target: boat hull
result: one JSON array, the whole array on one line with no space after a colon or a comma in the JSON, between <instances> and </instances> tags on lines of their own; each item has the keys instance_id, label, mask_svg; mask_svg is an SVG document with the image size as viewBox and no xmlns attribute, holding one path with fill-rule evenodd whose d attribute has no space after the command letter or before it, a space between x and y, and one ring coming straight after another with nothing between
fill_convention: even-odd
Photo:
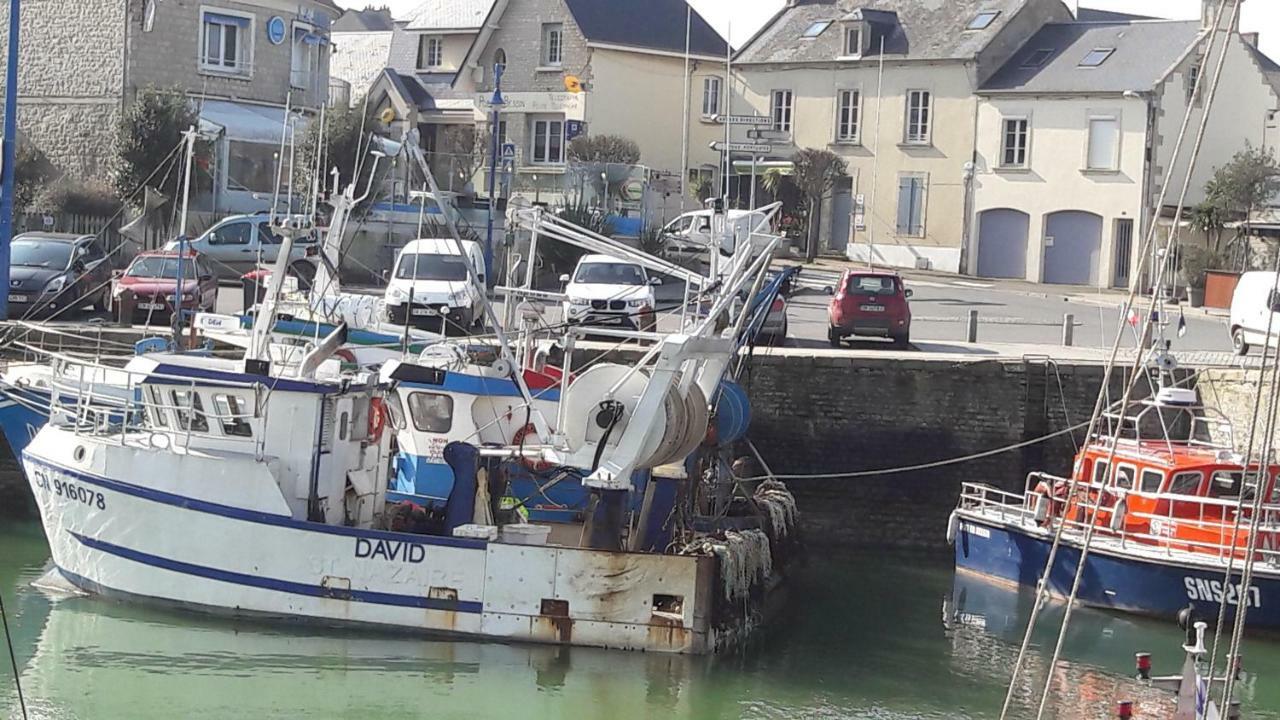
<instances>
[{"instance_id":1,"label":"boat hull","mask_svg":"<svg viewBox=\"0 0 1280 720\"><path fill-rule=\"evenodd\" d=\"M746 627L715 627L712 608L718 589L715 558L611 552L560 547L511 544L324 525L291 519L282 500L260 491L264 466L227 469L215 477L183 471L174 455L118 446L90 446L76 468L50 461L48 444L78 442L77 436L50 426L41 432L22 457L57 569L83 591L240 616L286 617L328 623L352 623L460 638L546 643L696 654L712 652L733 643ZM100 468L114 465L148 470L146 485L108 476ZM128 462L112 463L103 453L133 453Z\"/></svg>"},{"instance_id":2,"label":"boat hull","mask_svg":"<svg viewBox=\"0 0 1280 720\"><path fill-rule=\"evenodd\" d=\"M1240 589L1239 562L1231 584L1224 583L1225 569L1208 564L1198 565L1136 553L1093 547L1087 557L1077 597L1083 605L1171 619L1191 603L1202 618L1213 623L1225 598L1228 619L1233 619L1239 603L1248 602L1247 625L1252 628L1280 629L1280 577L1270 570L1256 569L1247 592ZM1052 535L982 518L979 514L958 511L954 545L956 570L975 573L1006 583L1035 587L1044 569L1052 544ZM1063 540L1048 580L1049 590L1058 597L1069 597L1082 552L1078 544Z\"/></svg>"}]
</instances>

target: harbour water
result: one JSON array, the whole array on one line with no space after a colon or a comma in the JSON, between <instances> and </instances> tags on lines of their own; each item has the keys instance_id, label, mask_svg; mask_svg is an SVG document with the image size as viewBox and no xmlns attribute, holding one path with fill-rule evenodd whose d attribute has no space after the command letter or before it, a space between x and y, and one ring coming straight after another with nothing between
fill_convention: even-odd
<instances>
[{"instance_id":1,"label":"harbour water","mask_svg":"<svg viewBox=\"0 0 1280 720\"><path fill-rule=\"evenodd\" d=\"M1024 595L953 574L948 559L913 556L813 557L777 623L748 650L725 658L692 658L560 648L443 642L416 637L304 627L252 624L118 604L87 597L52 597L30 586L48 561L39 525L9 522L0 526L0 589L7 607L30 718L54 720L289 718L636 718L877 718L996 718L1030 604ZM1075 615L1051 701L1055 719L1108 718L1116 699L1137 700L1140 719L1170 716L1170 697L1129 680L1135 650L1154 652L1157 673L1175 673L1181 662L1179 630L1167 623L1082 610ZM1255 675L1244 684L1248 718L1280 718L1280 640L1248 643L1244 663ZM1030 677L1020 690L1017 717L1031 717L1061 609L1051 605L1029 661ZM20 718L6 657L0 673L0 717Z\"/></svg>"}]
</instances>

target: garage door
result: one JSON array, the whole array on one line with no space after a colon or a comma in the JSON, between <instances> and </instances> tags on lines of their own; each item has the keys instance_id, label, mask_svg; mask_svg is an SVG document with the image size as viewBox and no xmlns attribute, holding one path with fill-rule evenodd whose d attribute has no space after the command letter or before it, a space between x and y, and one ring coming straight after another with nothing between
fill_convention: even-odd
<instances>
[{"instance_id":1,"label":"garage door","mask_svg":"<svg viewBox=\"0 0 1280 720\"><path fill-rule=\"evenodd\" d=\"M1043 282L1054 284L1095 285L1098 279L1102 232L1102 217L1082 211L1063 211L1046 216Z\"/></svg>"},{"instance_id":2,"label":"garage door","mask_svg":"<svg viewBox=\"0 0 1280 720\"><path fill-rule=\"evenodd\" d=\"M1013 209L995 209L982 212L979 216L978 262L977 273L980 277L995 278L1024 278L1026 274L1026 257L1029 228L1029 215Z\"/></svg>"}]
</instances>

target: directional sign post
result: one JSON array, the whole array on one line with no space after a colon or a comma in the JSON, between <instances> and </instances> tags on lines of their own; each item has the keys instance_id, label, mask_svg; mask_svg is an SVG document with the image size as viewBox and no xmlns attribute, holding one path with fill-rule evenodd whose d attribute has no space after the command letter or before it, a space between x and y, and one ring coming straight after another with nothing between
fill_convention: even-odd
<instances>
[{"instance_id":1,"label":"directional sign post","mask_svg":"<svg viewBox=\"0 0 1280 720\"><path fill-rule=\"evenodd\" d=\"M724 152L726 149L731 152L767 153L772 152L773 146L769 144L743 143L726 143L718 141L711 144L711 148L718 152Z\"/></svg>"},{"instance_id":2,"label":"directional sign post","mask_svg":"<svg viewBox=\"0 0 1280 720\"><path fill-rule=\"evenodd\" d=\"M777 130L770 128L760 128L756 127L748 130L747 133L748 138L754 141L773 142L788 142L791 138L790 133L781 130Z\"/></svg>"},{"instance_id":3,"label":"directional sign post","mask_svg":"<svg viewBox=\"0 0 1280 720\"><path fill-rule=\"evenodd\" d=\"M720 124L760 126L767 126L773 124L773 119L768 116L740 115L716 115L714 121Z\"/></svg>"}]
</instances>

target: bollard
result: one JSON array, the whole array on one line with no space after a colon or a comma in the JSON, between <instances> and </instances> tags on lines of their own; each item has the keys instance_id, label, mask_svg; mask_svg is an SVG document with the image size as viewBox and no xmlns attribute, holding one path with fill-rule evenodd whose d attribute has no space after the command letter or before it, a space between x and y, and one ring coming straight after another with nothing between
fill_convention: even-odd
<instances>
[{"instance_id":1,"label":"bollard","mask_svg":"<svg viewBox=\"0 0 1280 720\"><path fill-rule=\"evenodd\" d=\"M1237 699L1232 699L1229 704L1226 716L1226 720L1241 720L1242 714L1241 701Z\"/></svg>"},{"instance_id":2,"label":"bollard","mask_svg":"<svg viewBox=\"0 0 1280 720\"><path fill-rule=\"evenodd\" d=\"M1151 676L1152 662L1150 653L1142 652L1135 654L1135 662L1139 680L1149 680Z\"/></svg>"},{"instance_id":3,"label":"bollard","mask_svg":"<svg viewBox=\"0 0 1280 720\"><path fill-rule=\"evenodd\" d=\"M1131 720L1133 717L1133 701L1121 701L1117 703L1117 717L1121 720Z\"/></svg>"},{"instance_id":4,"label":"bollard","mask_svg":"<svg viewBox=\"0 0 1280 720\"><path fill-rule=\"evenodd\" d=\"M127 289L122 291L117 299L115 306L117 313L117 322L120 327L131 327L136 301L133 291Z\"/></svg>"},{"instance_id":5,"label":"bollard","mask_svg":"<svg viewBox=\"0 0 1280 720\"><path fill-rule=\"evenodd\" d=\"M967 332L967 342L972 343L976 343L978 334L977 328L978 324L978 310L970 310L968 315Z\"/></svg>"},{"instance_id":6,"label":"bollard","mask_svg":"<svg viewBox=\"0 0 1280 720\"><path fill-rule=\"evenodd\" d=\"M1073 344L1074 330L1074 315L1070 313L1064 315L1062 338L1062 345L1065 347L1071 347Z\"/></svg>"}]
</instances>

